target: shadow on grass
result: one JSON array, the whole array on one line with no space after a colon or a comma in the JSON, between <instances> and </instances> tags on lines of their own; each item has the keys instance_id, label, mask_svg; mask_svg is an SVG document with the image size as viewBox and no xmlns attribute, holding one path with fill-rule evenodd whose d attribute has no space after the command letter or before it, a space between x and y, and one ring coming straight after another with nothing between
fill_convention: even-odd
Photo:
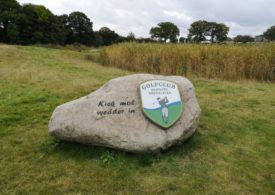
<instances>
[{"instance_id":1,"label":"shadow on grass","mask_svg":"<svg viewBox=\"0 0 275 195\"><path fill-rule=\"evenodd\" d=\"M60 159L64 160L68 159L72 159L76 161L95 161L104 166L109 165L116 165L120 166L132 164L138 165L140 167L147 167L159 163L168 159L180 157L183 158L192 158L191 156L196 149L201 148L202 144L199 133L197 132L189 139L185 142L181 144L173 146L167 150L154 153L135 153L127 152L120 150L96 146L86 145L73 142L61 141L57 140L53 138L47 138L40 146L40 151L47 156L52 155L57 155Z\"/></svg>"}]
</instances>

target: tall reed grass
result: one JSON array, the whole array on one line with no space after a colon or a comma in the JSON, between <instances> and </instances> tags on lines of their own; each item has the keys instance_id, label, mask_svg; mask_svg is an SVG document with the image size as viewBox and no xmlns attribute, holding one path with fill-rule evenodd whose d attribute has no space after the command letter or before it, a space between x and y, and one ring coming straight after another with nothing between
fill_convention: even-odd
<instances>
[{"instance_id":1,"label":"tall reed grass","mask_svg":"<svg viewBox=\"0 0 275 195\"><path fill-rule=\"evenodd\" d=\"M123 43L104 48L101 52L99 58L103 65L112 66L132 71L169 75L173 75L196 76L204 78L214 78L230 80L236 80L247 79L275 82L275 43L263 44L231 45L206 45L184 44L149 44Z\"/></svg>"}]
</instances>

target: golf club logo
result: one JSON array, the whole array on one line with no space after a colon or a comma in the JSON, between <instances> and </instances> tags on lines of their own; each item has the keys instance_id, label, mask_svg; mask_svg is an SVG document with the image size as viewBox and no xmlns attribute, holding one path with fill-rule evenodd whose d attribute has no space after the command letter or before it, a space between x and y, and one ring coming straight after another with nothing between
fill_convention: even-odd
<instances>
[{"instance_id":1,"label":"golf club logo","mask_svg":"<svg viewBox=\"0 0 275 195\"><path fill-rule=\"evenodd\" d=\"M156 124L164 128L168 128L172 126L180 117L182 112L183 106L177 84L170 81L162 80L150 80L140 84L139 90L140 88L140 93L143 111L146 117L148 118Z\"/></svg>"}]
</instances>

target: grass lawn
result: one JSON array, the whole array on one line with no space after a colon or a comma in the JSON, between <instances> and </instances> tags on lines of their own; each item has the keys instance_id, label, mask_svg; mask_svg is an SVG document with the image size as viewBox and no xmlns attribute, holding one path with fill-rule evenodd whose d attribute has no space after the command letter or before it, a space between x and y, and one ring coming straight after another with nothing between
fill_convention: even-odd
<instances>
[{"instance_id":1,"label":"grass lawn","mask_svg":"<svg viewBox=\"0 0 275 195\"><path fill-rule=\"evenodd\" d=\"M88 146L54 140L48 133L48 122L55 106L88 94L98 88L110 79L132 73L113 68L103 67L85 58L87 51L79 52L70 50L52 49L47 48L0 45L0 194L22 194L37 193L46 194L65 193L132 194L200 194L204 193L217 194L229 193L254 194L275 194L275 84L262 83L251 81L245 81L233 82L192 78L202 110L202 115L199 127L195 134L188 142L157 155L141 154L131 154L104 148Z\"/></svg>"}]
</instances>

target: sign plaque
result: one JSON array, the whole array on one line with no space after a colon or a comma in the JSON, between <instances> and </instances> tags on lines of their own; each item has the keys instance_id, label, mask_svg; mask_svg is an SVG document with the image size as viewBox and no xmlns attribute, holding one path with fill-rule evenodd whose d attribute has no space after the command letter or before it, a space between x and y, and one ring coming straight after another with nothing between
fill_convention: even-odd
<instances>
[{"instance_id":1,"label":"sign plaque","mask_svg":"<svg viewBox=\"0 0 275 195\"><path fill-rule=\"evenodd\" d=\"M142 105L143 112L147 118L148 118L153 122L161 127L166 129L171 127L174 123L175 124L180 117L182 113L183 107L183 103L181 100L181 98L177 84L173 82L165 80L150 80L140 84L140 87L139 87Z\"/></svg>"}]
</instances>

